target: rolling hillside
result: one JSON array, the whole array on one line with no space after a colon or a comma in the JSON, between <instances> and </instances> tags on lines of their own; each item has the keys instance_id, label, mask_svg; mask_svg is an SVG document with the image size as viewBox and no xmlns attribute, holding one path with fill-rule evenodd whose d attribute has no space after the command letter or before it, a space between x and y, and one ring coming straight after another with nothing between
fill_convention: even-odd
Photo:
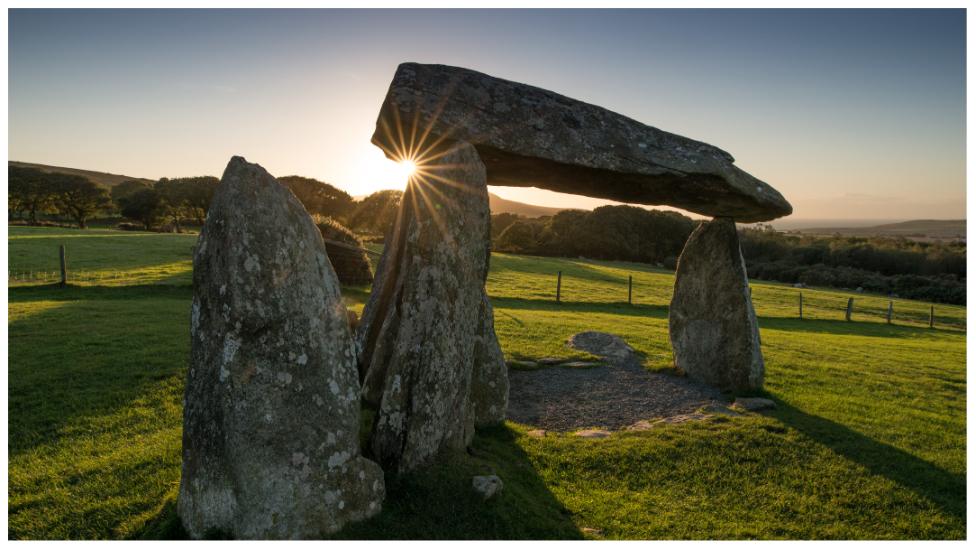
<instances>
[{"instance_id":1,"label":"rolling hillside","mask_svg":"<svg viewBox=\"0 0 976 550\"><path fill-rule=\"evenodd\" d=\"M876 236L895 237L903 237L914 240L966 240L966 219L959 220L915 220L865 227L838 227L797 229L796 232L813 235L832 235L839 234L845 236L870 237Z\"/></svg>"},{"instance_id":2,"label":"rolling hillside","mask_svg":"<svg viewBox=\"0 0 976 550\"><path fill-rule=\"evenodd\" d=\"M14 166L33 168L50 173L63 173L83 176L97 183L110 188L124 181L131 180L137 180L149 183L155 181L149 179L76 168L62 167L17 161L9 161L9 165ZM504 199L489 192L489 204L490 210L493 214L504 213L511 213L530 218L552 215L563 209L528 204ZM357 195L356 200L361 200L363 197Z\"/></svg>"},{"instance_id":3,"label":"rolling hillside","mask_svg":"<svg viewBox=\"0 0 976 550\"><path fill-rule=\"evenodd\" d=\"M559 208L540 206L523 203L502 198L492 193L489 193L489 207L492 214L509 213L531 218L553 215L563 209Z\"/></svg>"},{"instance_id":4,"label":"rolling hillside","mask_svg":"<svg viewBox=\"0 0 976 550\"><path fill-rule=\"evenodd\" d=\"M87 178L94 182L110 188L124 181L131 180L137 180L152 184L153 180L123 175L73 168L52 166L40 164L15 161L9 161L9 165L14 166L38 169L43 172L52 173L63 173L82 176Z\"/></svg>"}]
</instances>

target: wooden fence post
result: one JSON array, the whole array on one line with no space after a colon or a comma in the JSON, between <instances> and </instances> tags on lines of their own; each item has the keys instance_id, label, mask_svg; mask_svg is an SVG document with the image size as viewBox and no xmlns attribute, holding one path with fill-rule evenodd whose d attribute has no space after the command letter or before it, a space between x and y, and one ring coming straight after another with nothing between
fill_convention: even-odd
<instances>
[{"instance_id":1,"label":"wooden fence post","mask_svg":"<svg viewBox=\"0 0 976 550\"><path fill-rule=\"evenodd\" d=\"M851 317L853 306L854 300L851 296L848 301L845 316L846 321L851 321Z\"/></svg>"},{"instance_id":2,"label":"wooden fence post","mask_svg":"<svg viewBox=\"0 0 976 550\"><path fill-rule=\"evenodd\" d=\"M632 304L632 284L633 280L632 275L629 276L628 285L628 304Z\"/></svg>"},{"instance_id":3,"label":"wooden fence post","mask_svg":"<svg viewBox=\"0 0 976 550\"><path fill-rule=\"evenodd\" d=\"M803 320L803 296L802 292L803 291L799 292L799 318Z\"/></svg>"},{"instance_id":4,"label":"wooden fence post","mask_svg":"<svg viewBox=\"0 0 976 550\"><path fill-rule=\"evenodd\" d=\"M67 272L66 263L65 246L61 244L59 248L60 264L60 286L65 288L67 281Z\"/></svg>"},{"instance_id":5,"label":"wooden fence post","mask_svg":"<svg viewBox=\"0 0 976 550\"><path fill-rule=\"evenodd\" d=\"M933 304L930 308L929 325L929 329L934 328L934 306Z\"/></svg>"},{"instance_id":6,"label":"wooden fence post","mask_svg":"<svg viewBox=\"0 0 976 550\"><path fill-rule=\"evenodd\" d=\"M556 298L556 302L560 304L561 294L561 279L562 275L561 271L557 271L557 281Z\"/></svg>"},{"instance_id":7,"label":"wooden fence post","mask_svg":"<svg viewBox=\"0 0 976 550\"><path fill-rule=\"evenodd\" d=\"M893 301L889 301L889 304L887 312L887 324L891 324L892 317L893 311Z\"/></svg>"}]
</instances>

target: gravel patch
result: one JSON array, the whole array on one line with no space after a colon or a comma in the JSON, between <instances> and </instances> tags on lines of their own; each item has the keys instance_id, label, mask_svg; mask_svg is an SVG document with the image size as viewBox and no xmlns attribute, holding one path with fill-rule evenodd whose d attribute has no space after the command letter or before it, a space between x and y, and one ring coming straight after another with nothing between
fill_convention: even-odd
<instances>
[{"instance_id":1,"label":"gravel patch","mask_svg":"<svg viewBox=\"0 0 976 550\"><path fill-rule=\"evenodd\" d=\"M508 418L515 422L553 431L572 431L584 428L622 429L643 420L689 414L705 406L726 406L727 402L718 390L697 382L670 374L650 372L643 367L641 357L618 337L603 333L588 332L575 335L571 340L574 347L603 357L606 364L586 369L565 368L557 366L530 371L509 369L510 388Z\"/></svg>"}]
</instances>

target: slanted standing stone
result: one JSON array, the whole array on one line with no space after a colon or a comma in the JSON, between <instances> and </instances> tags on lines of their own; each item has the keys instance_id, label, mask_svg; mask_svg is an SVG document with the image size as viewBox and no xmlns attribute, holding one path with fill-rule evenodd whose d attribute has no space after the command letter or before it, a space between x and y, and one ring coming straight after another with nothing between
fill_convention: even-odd
<instances>
[{"instance_id":1,"label":"slanted standing stone","mask_svg":"<svg viewBox=\"0 0 976 550\"><path fill-rule=\"evenodd\" d=\"M507 411L509 388L506 363L495 333L493 319L493 310L487 295L483 295L475 341L474 358L470 399L474 425L478 427L500 423L505 420Z\"/></svg>"},{"instance_id":2,"label":"slanted standing stone","mask_svg":"<svg viewBox=\"0 0 976 550\"><path fill-rule=\"evenodd\" d=\"M312 538L334 533L346 523L378 513L384 494L383 473L377 464L361 457L358 439L360 401L354 347L337 283L318 230L298 200L262 168L235 156L230 162L217 189L194 255L194 292L191 316L191 358L184 399L183 461L178 510L186 530L193 538L218 533L239 538Z\"/></svg>"},{"instance_id":3,"label":"slanted standing stone","mask_svg":"<svg viewBox=\"0 0 976 550\"><path fill-rule=\"evenodd\" d=\"M700 225L689 238L679 259L669 317L670 335L676 366L690 377L714 386L724 391L740 391L758 389L763 385L764 367L757 322L751 300L751 295L734 220L727 218L717 218Z\"/></svg>"},{"instance_id":4,"label":"slanted standing stone","mask_svg":"<svg viewBox=\"0 0 976 550\"><path fill-rule=\"evenodd\" d=\"M406 472L431 461L440 450L463 450L471 441L476 420L504 414L506 407L500 396L502 387L507 388L507 374L500 361L484 290L490 252L489 217L485 169L474 148L460 141L439 152L413 176L402 199L398 218L382 257L371 297L365 308L358 334L361 352L360 364L365 402L377 409L369 444L372 454L384 467ZM491 383L483 377L490 370L499 393L492 394L495 404L481 399L490 393L479 389L476 407L470 400L473 385L480 388ZM480 368L486 361L491 367Z\"/></svg>"}]
</instances>

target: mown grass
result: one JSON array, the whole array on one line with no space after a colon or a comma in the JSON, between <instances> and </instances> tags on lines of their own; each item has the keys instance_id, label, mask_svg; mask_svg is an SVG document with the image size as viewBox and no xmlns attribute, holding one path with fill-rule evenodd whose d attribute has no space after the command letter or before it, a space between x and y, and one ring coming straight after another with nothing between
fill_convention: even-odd
<instances>
[{"instance_id":1,"label":"mown grass","mask_svg":"<svg viewBox=\"0 0 976 550\"><path fill-rule=\"evenodd\" d=\"M607 440L581 440L571 435L527 436L528 427L510 424L478 433L471 454L447 457L439 464L415 475L390 477L383 514L340 532L342 538L785 538L957 539L965 537L965 309L937 306L937 329L927 329L928 304L896 300L896 325L859 306L888 300L856 295L854 322L842 321L848 292L804 290L805 298L807 320L796 319L796 289L757 282L753 286L767 366L766 393L779 404L773 413L671 425L647 432L616 434ZM193 237L119 232L11 228L10 270L68 245L70 263L125 275L110 284L81 284L67 288L18 284L9 289L9 466L8 535L12 538L166 538L183 536L173 506L179 477L182 388L188 354L189 260ZM488 283L500 341L508 357L570 356L564 340L579 330L604 330L624 336L657 369L668 370L667 307L674 275L633 264L494 255ZM506 486L499 496L484 503L470 491L471 475L493 472L501 476ZM361 310L369 289L345 288L344 295L351 308ZM555 271L563 271L563 304L554 304ZM626 304L627 275L634 276L634 305Z\"/></svg>"}]
</instances>

